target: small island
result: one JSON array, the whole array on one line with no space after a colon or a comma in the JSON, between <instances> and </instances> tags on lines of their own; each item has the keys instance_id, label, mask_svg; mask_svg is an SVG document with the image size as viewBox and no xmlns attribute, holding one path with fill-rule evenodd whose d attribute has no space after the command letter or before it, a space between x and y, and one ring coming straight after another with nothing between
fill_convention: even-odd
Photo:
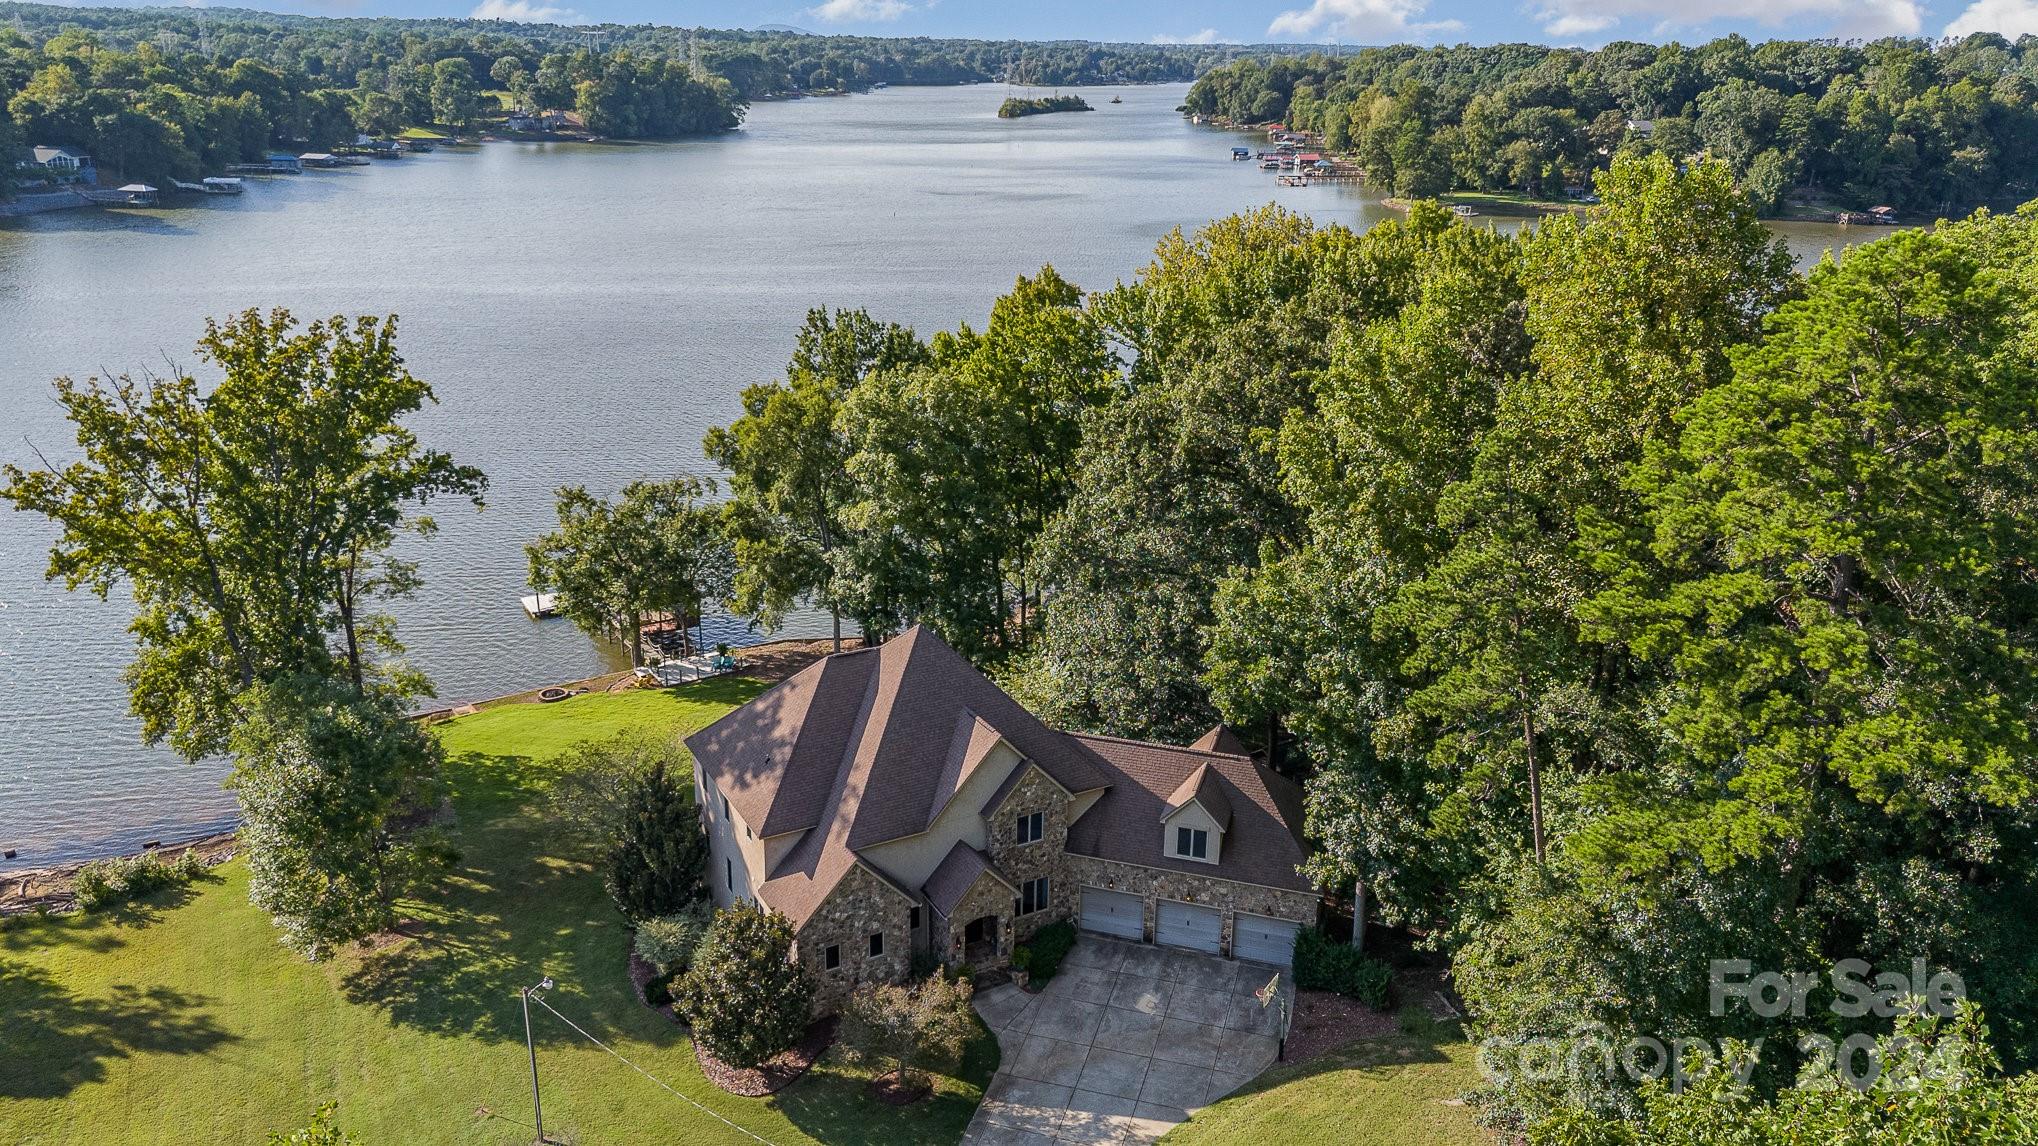
<instances>
[{"instance_id":1,"label":"small island","mask_svg":"<svg viewBox=\"0 0 2038 1146\"><path fill-rule=\"evenodd\" d=\"M1089 111L1095 110L1078 95L1057 96L1024 99L1018 98L1007 98L998 110L998 117L1006 119L1060 112Z\"/></svg>"}]
</instances>

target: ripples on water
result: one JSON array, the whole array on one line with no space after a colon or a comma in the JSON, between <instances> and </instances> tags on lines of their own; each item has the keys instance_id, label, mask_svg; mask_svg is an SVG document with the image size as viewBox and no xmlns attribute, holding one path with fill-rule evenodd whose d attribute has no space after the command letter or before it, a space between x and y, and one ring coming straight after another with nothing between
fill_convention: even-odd
<instances>
[{"instance_id":1,"label":"ripples on water","mask_svg":"<svg viewBox=\"0 0 2038 1146\"><path fill-rule=\"evenodd\" d=\"M1187 124L1174 113L1184 86L1098 90L1096 112L997 121L1001 88L894 88L867 96L757 105L744 130L711 140L655 145L499 144L251 184L247 194L171 209L44 216L0 228L0 459L31 464L30 442L61 461L76 452L48 385L55 375L187 366L203 319L252 306L286 305L300 316L397 312L410 368L435 386L440 404L414 420L425 439L491 475L488 510L439 506L440 536L416 549L426 586L395 609L405 641L451 703L620 668L626 658L587 640L561 619L534 623L521 614L526 542L551 526L551 490L575 482L607 494L636 478L705 471L701 434L736 414L741 386L779 373L809 307L858 306L929 332L984 319L995 296L1045 262L1092 290L1136 273L1164 233L1275 199L1324 221L1364 227L1388 215L1362 187L1279 188L1253 165L1228 160L1232 136ZM221 764L188 765L139 744L119 675L130 654L124 603L65 593L40 578L53 530L39 518L0 512L0 848L20 849L15 867L134 846L228 823ZM1788 235L1802 258L1833 241L1836 231L1796 227ZM712 619L710 639L744 639L741 621ZM825 616L795 619L790 635L825 635Z\"/></svg>"}]
</instances>

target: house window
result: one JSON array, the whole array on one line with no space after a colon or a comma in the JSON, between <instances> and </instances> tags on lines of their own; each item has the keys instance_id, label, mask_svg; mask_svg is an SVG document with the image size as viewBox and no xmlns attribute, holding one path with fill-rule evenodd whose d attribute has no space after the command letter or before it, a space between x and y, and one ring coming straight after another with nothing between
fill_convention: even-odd
<instances>
[{"instance_id":1,"label":"house window","mask_svg":"<svg viewBox=\"0 0 2038 1146\"><path fill-rule=\"evenodd\" d=\"M1207 859L1208 835L1206 830L1181 827L1177 829L1176 846L1176 855L1186 858Z\"/></svg>"},{"instance_id":2,"label":"house window","mask_svg":"<svg viewBox=\"0 0 2038 1146\"><path fill-rule=\"evenodd\" d=\"M1044 832L1044 818L1042 812L1034 812L1029 814L1022 814L1017 817L1016 828L1016 843L1026 844L1042 840Z\"/></svg>"},{"instance_id":3,"label":"house window","mask_svg":"<svg viewBox=\"0 0 2038 1146\"><path fill-rule=\"evenodd\" d=\"M919 906L913 906L909 912L909 929L915 932L920 928L921 915Z\"/></svg>"},{"instance_id":4,"label":"house window","mask_svg":"<svg viewBox=\"0 0 2038 1146\"><path fill-rule=\"evenodd\" d=\"M725 858L725 889L733 892L733 862L732 858Z\"/></svg>"},{"instance_id":5,"label":"house window","mask_svg":"<svg viewBox=\"0 0 2038 1146\"><path fill-rule=\"evenodd\" d=\"M872 933L869 937L869 955L873 957L882 956L884 952L884 938L882 933Z\"/></svg>"},{"instance_id":6,"label":"house window","mask_svg":"<svg viewBox=\"0 0 2038 1146\"><path fill-rule=\"evenodd\" d=\"M1045 876L1027 881L1022 885L1017 914L1026 915L1047 910L1049 903L1049 880Z\"/></svg>"},{"instance_id":7,"label":"house window","mask_svg":"<svg viewBox=\"0 0 2038 1146\"><path fill-rule=\"evenodd\" d=\"M829 970L839 969L840 964L840 945L830 944L824 950L824 969Z\"/></svg>"},{"instance_id":8,"label":"house window","mask_svg":"<svg viewBox=\"0 0 2038 1146\"><path fill-rule=\"evenodd\" d=\"M726 820L730 817L730 806L725 794L720 800L722 817Z\"/></svg>"}]
</instances>

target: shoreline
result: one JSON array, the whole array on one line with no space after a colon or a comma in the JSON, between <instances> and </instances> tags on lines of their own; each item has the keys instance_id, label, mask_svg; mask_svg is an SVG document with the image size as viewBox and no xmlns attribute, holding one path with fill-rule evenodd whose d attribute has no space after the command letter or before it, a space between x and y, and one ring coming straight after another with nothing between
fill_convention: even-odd
<instances>
[{"instance_id":1,"label":"shoreline","mask_svg":"<svg viewBox=\"0 0 2038 1146\"><path fill-rule=\"evenodd\" d=\"M216 865L236 855L237 830L205 830L198 834L139 848L113 849L91 855L30 867L0 870L0 918L40 911L64 912L75 909L69 883L81 867L93 861L153 854L169 859L192 849L206 853L208 864ZM411 718L429 726L489 709L515 704L543 703L538 694L552 688L564 688L574 695L624 691L639 687L634 670L622 670L560 684L524 689L469 703L411 714ZM730 675L776 682L831 651L832 637L815 638L787 638L731 648L745 663ZM861 647L861 637L843 637L843 650Z\"/></svg>"}]
</instances>

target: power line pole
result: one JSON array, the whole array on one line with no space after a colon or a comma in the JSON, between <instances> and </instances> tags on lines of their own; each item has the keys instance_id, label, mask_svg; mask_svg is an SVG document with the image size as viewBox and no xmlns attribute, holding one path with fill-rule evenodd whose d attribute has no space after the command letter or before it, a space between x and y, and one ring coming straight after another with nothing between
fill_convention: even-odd
<instances>
[{"instance_id":1,"label":"power line pole","mask_svg":"<svg viewBox=\"0 0 2038 1146\"><path fill-rule=\"evenodd\" d=\"M530 1020L529 1005L533 992L551 990L555 982L549 977L544 977L536 987L524 987L521 992L522 1006L530 1068L534 1108L534 1118L537 1146L546 1146L548 1140L543 1129L542 1112L535 1047Z\"/></svg>"}]
</instances>

